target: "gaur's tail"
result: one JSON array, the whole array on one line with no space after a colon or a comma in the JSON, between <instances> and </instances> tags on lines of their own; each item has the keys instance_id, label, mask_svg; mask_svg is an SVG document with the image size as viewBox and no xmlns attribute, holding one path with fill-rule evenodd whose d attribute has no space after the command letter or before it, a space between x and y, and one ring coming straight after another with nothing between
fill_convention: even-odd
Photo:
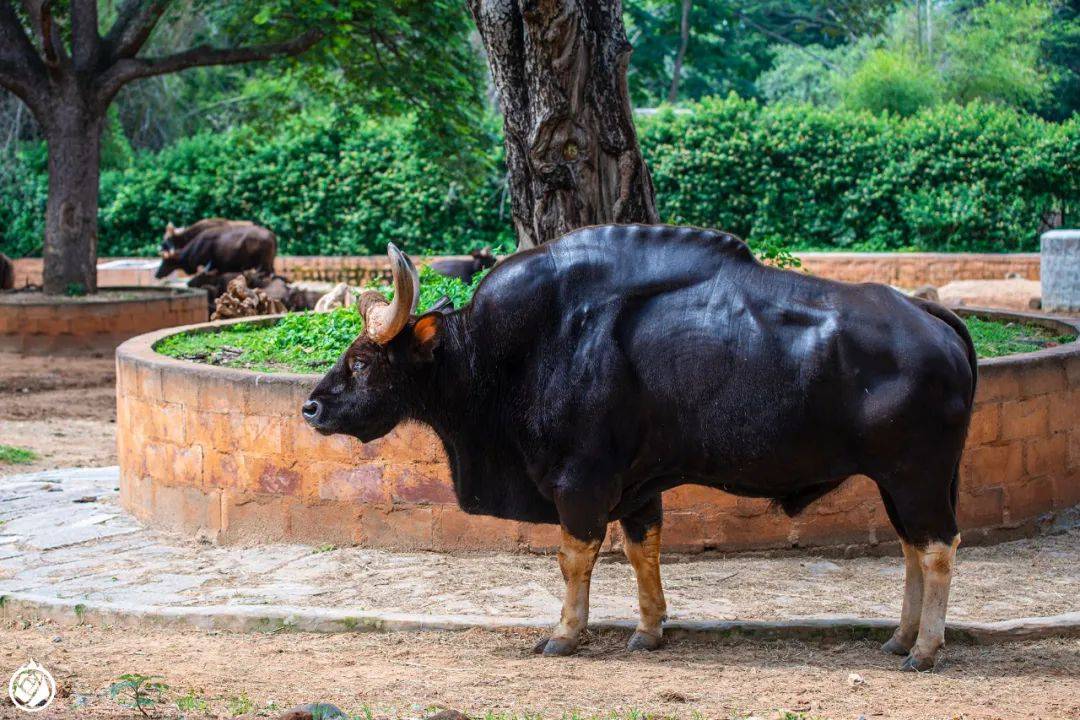
<instances>
[{"instance_id":1,"label":"gaur's tail","mask_svg":"<svg viewBox=\"0 0 1080 720\"><path fill-rule=\"evenodd\" d=\"M958 315L941 305L937 303L916 298L909 298L919 304L925 311L949 325L965 344L971 371L972 380L969 401L973 407L978 375L977 356L974 345L966 325ZM959 483L959 459L952 475L950 490L950 499L953 511L955 513L958 501Z\"/></svg>"},{"instance_id":2,"label":"gaur's tail","mask_svg":"<svg viewBox=\"0 0 1080 720\"><path fill-rule=\"evenodd\" d=\"M969 400L973 403L978 374L977 357L975 347L967 327L963 320L949 309L935 302L908 296L909 300L916 304L929 314L939 319L948 325L958 335L965 345L971 372L972 382Z\"/></svg>"}]
</instances>

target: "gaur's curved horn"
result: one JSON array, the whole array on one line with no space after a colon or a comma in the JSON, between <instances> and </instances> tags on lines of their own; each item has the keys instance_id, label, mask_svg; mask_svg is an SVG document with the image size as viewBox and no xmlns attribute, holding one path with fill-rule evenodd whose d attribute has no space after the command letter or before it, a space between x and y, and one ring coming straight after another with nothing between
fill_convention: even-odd
<instances>
[{"instance_id":1,"label":"gaur's curved horn","mask_svg":"<svg viewBox=\"0 0 1080 720\"><path fill-rule=\"evenodd\" d=\"M385 344L389 342L405 327L419 300L419 277L416 269L411 260L394 245L389 242L387 251L390 258L394 285L394 299L389 303L378 293L373 291L363 292L358 301L358 309L365 322L366 331L376 343Z\"/></svg>"}]
</instances>

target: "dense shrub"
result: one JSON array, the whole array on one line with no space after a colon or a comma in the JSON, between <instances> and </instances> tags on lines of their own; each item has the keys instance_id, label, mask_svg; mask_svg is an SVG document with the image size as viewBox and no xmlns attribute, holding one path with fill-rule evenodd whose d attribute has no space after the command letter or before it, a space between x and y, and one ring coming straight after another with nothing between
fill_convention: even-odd
<instances>
[{"instance_id":1,"label":"dense shrub","mask_svg":"<svg viewBox=\"0 0 1080 720\"><path fill-rule=\"evenodd\" d=\"M657 116L642 127L642 144L653 175L661 213L668 221L726 228L754 242L785 242L795 248L881 250L1028 251L1037 249L1041 219L1062 209L1073 222L1080 206L1080 118L1058 126L1009 109L986 105L943 105L907 119L793 105L767 105L731 98L701 102L691 114Z\"/></svg>"},{"instance_id":2,"label":"dense shrub","mask_svg":"<svg viewBox=\"0 0 1080 720\"><path fill-rule=\"evenodd\" d=\"M1061 209L1072 222L1080 207L1080 118L1058 126L1003 107L941 105L908 118L730 99L705 100L684 114L664 113L640 121L642 147L653 174L661 215L666 221L723 228L747 238L756 248L1011 251L1036 249L1041 219ZM502 185L501 148L474 164L488 170L474 174L430 159L430 141L407 120L350 119L293 121L271 138L246 129L191 138L155 154L139 155L124 168L102 173L100 252L104 255L152 254L167 221L181 225L212 215L255 220L278 232L283 254L367 254L384 252L387 239L414 253L463 252L485 243L503 251L512 247L513 235ZM0 170L0 250L13 255L39 254L45 195L44 152L29 147L13 172Z\"/></svg>"}]
</instances>

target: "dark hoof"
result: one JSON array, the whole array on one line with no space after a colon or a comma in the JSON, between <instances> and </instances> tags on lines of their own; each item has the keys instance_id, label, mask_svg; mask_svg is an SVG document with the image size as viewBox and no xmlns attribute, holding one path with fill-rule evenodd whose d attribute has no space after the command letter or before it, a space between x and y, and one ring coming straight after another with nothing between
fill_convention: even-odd
<instances>
[{"instance_id":1,"label":"dark hoof","mask_svg":"<svg viewBox=\"0 0 1080 720\"><path fill-rule=\"evenodd\" d=\"M934 657L930 656L920 658L913 654L909 654L901 665L901 671L912 672L924 672L933 671L935 664Z\"/></svg>"},{"instance_id":2,"label":"dark hoof","mask_svg":"<svg viewBox=\"0 0 1080 720\"><path fill-rule=\"evenodd\" d=\"M910 651L910 647L903 644L894 637L884 643L881 648L884 652L900 656L907 656Z\"/></svg>"},{"instance_id":3,"label":"dark hoof","mask_svg":"<svg viewBox=\"0 0 1080 720\"><path fill-rule=\"evenodd\" d=\"M649 651L657 649L662 645L662 636L651 635L640 631L635 631L627 644L627 649L631 651Z\"/></svg>"},{"instance_id":4,"label":"dark hoof","mask_svg":"<svg viewBox=\"0 0 1080 720\"><path fill-rule=\"evenodd\" d=\"M552 637L543 639L534 646L534 653L541 654L548 656L566 656L570 655L575 651L578 644L576 640L572 640L568 638L556 638Z\"/></svg>"}]
</instances>

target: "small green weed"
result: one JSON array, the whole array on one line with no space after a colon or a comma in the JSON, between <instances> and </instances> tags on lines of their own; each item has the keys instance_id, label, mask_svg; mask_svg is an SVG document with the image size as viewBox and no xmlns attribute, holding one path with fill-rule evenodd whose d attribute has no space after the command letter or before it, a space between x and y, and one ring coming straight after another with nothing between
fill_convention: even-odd
<instances>
[{"instance_id":1,"label":"small green weed","mask_svg":"<svg viewBox=\"0 0 1080 720\"><path fill-rule=\"evenodd\" d=\"M159 680L159 676L150 676L134 673L128 673L120 676L108 689L108 695L120 705L137 709L143 716L149 718L146 708L152 708L163 703L168 686Z\"/></svg>"},{"instance_id":2,"label":"small green weed","mask_svg":"<svg viewBox=\"0 0 1080 720\"><path fill-rule=\"evenodd\" d=\"M33 462L39 457L37 453L31 450L7 445L0 444L0 464L28 464Z\"/></svg>"},{"instance_id":3,"label":"small green weed","mask_svg":"<svg viewBox=\"0 0 1080 720\"><path fill-rule=\"evenodd\" d=\"M242 693L240 695L229 698L226 703L227 710L230 716L235 716L242 715L253 712L256 708L255 704L246 694Z\"/></svg>"},{"instance_id":4,"label":"small green weed","mask_svg":"<svg viewBox=\"0 0 1080 720\"><path fill-rule=\"evenodd\" d=\"M177 698L175 702L178 709L182 712L200 712L205 714L209 714L209 705L207 701L197 694L195 690L191 689L184 695Z\"/></svg>"}]
</instances>

